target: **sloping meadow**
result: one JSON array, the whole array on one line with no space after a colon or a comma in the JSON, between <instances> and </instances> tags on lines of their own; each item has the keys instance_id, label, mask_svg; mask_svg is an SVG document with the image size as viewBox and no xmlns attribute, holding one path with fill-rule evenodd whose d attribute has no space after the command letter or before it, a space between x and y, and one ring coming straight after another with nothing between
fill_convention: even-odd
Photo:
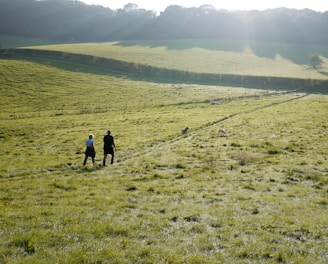
<instances>
[{"instance_id":1,"label":"sloping meadow","mask_svg":"<svg viewBox=\"0 0 328 264\"><path fill-rule=\"evenodd\" d=\"M92 72L77 65L56 67L50 62L11 60L1 60L0 88L2 92L0 138L1 143L0 176L0 258L2 262L29 263L302 263L324 263L328 261L328 229L327 208L328 204L327 127L328 99L326 95L311 95L226 87L174 84L157 84L117 77L105 72ZM117 150L113 166L102 167L102 137L110 128L116 140ZM83 167L84 143L89 133L95 134L97 155L95 167L90 162ZM188 134L181 135L181 129L189 127ZM219 129L225 129L226 135L218 134Z\"/></svg>"},{"instance_id":2,"label":"sloping meadow","mask_svg":"<svg viewBox=\"0 0 328 264\"><path fill-rule=\"evenodd\" d=\"M32 49L37 49L68 52L90 55L98 57L109 58L132 63L146 65L154 66L167 69L174 69L196 73L217 74L230 74L255 76L296 78L309 79L327 79L328 64L327 57L327 47L323 45L295 44L267 42L248 42L232 40L211 40L181 39L179 40L149 40L94 43L84 43L38 46L33 46ZM318 68L311 67L311 57L315 54L319 55L321 62Z\"/></svg>"}]
</instances>

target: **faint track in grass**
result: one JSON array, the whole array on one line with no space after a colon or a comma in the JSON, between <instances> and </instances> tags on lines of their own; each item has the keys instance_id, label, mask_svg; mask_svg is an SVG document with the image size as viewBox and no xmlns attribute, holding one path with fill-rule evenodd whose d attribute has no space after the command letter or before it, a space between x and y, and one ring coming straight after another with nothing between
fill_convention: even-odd
<instances>
[{"instance_id":1,"label":"faint track in grass","mask_svg":"<svg viewBox=\"0 0 328 264\"><path fill-rule=\"evenodd\" d=\"M197 129L191 131L184 135L178 133L174 138L164 141L158 142L154 142L152 146L148 147L138 150L133 150L133 153L125 153L121 158L120 155L115 155L120 158L113 164L120 166L121 164L123 165L130 161L132 161L137 158L143 157L162 150L166 147L182 141L190 139L193 136L201 133L208 130L219 126L234 119L250 113L254 113L258 111L272 107L281 105L290 102L303 99L309 95L305 93L300 94L296 94L296 92L302 93L302 91L293 91L295 92L276 93L261 95L260 97L274 96L276 95L291 94L295 93L295 97L291 98L277 102L270 103L266 105L252 108L254 109L241 111L219 119L203 126ZM73 166L66 167L77 171L84 172L88 172L99 171L100 167L95 168L97 169L89 168L81 168L78 164ZM11 177L0 178L0 182L4 181L19 180L24 178L24 176L17 176ZM66 165L62 163L62 165L54 169L55 170L59 169L60 170ZM231 100L242 100L242 98L229 99ZM39 170L45 171L47 169L43 168ZM250 96L243 98L246 99L250 99ZM101 161L100 159L96 159L97 162ZM256 96L257 98L260 96Z\"/></svg>"},{"instance_id":2,"label":"faint track in grass","mask_svg":"<svg viewBox=\"0 0 328 264\"><path fill-rule=\"evenodd\" d=\"M271 107L280 105L297 100L303 99L309 95L308 93L300 94L296 94L297 91L290 92L276 93L259 96L256 96L257 98L278 95L290 94L295 93L295 97L277 102L272 103L262 106L256 107L252 109L238 112L222 118L218 120L212 122L208 124L203 127L193 130L184 135L178 135L171 139L167 140L163 142L155 143L150 147L137 151L129 155L124 158L120 159L119 164L127 162L141 156L148 155L164 147L189 138L202 132L217 126L221 125L226 122L231 121L231 120L250 113L254 113ZM300 93L303 91L298 91ZM249 97L246 98L249 99Z\"/></svg>"}]
</instances>

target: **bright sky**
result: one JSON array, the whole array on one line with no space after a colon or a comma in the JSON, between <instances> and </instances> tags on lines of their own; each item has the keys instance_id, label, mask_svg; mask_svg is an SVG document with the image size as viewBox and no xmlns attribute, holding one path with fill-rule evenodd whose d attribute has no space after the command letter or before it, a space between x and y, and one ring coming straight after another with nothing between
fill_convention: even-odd
<instances>
[{"instance_id":1,"label":"bright sky","mask_svg":"<svg viewBox=\"0 0 328 264\"><path fill-rule=\"evenodd\" d=\"M79 0L87 4L92 4L105 6L114 9L122 8L128 3L132 3L137 4L139 8L143 8L149 10L154 10L158 13L165 10L167 6L173 5L177 5L185 7L198 7L204 4L208 4L213 5L216 9L239 10L260 10L276 8L283 7L289 8L302 9L306 8L321 12L328 11L328 0L312 0L308 1L302 0L220 0L160 0L91 0Z\"/></svg>"}]
</instances>

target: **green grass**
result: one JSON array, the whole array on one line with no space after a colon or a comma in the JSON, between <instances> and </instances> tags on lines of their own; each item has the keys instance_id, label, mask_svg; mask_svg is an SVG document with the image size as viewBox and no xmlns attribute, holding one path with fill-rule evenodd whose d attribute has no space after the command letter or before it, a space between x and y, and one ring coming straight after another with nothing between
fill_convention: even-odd
<instances>
[{"instance_id":1,"label":"green grass","mask_svg":"<svg viewBox=\"0 0 328 264\"><path fill-rule=\"evenodd\" d=\"M30 38L13 36L5 35L0 35L0 48L17 48L25 46L30 46L56 44L60 44L60 42L58 41L50 40L35 38Z\"/></svg>"},{"instance_id":2,"label":"green grass","mask_svg":"<svg viewBox=\"0 0 328 264\"><path fill-rule=\"evenodd\" d=\"M0 137L1 147L0 174L0 262L7 263L317 263L327 263L328 221L327 217L328 173L327 161L328 145L327 127L328 97L324 95L286 94L270 91L208 86L159 84L137 81L84 71L76 65L57 67L50 60L47 64L36 61L0 60L1 114ZM108 128L112 130L117 146L116 161L112 166L101 167L102 137ZM82 166L85 140L90 132L95 134L97 157L96 166ZM219 137L219 127L227 130L227 137ZM183 136L180 129L189 126L191 131Z\"/></svg>"},{"instance_id":3,"label":"green grass","mask_svg":"<svg viewBox=\"0 0 328 264\"><path fill-rule=\"evenodd\" d=\"M63 51L68 52L85 54L121 60L131 62L166 68L183 70L201 73L232 74L263 76L288 77L295 78L327 79L328 71L328 51L327 46L321 45L295 45L279 43L247 42L243 42L222 40L169 40L167 41L137 41L98 43L89 43L58 45L37 46L32 48ZM312 69L309 65L310 59L313 54L319 54L324 62L319 69Z\"/></svg>"}]
</instances>

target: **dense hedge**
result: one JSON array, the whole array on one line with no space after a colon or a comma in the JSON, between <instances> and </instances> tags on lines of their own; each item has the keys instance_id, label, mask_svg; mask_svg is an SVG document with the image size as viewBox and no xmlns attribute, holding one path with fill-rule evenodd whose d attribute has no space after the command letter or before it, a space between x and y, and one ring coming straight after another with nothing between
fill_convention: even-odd
<instances>
[{"instance_id":1,"label":"dense hedge","mask_svg":"<svg viewBox=\"0 0 328 264\"><path fill-rule=\"evenodd\" d=\"M307 79L279 77L252 76L248 75L224 74L197 73L156 67L117 60L89 55L70 53L58 51L31 49L0 49L0 57L33 57L48 58L57 60L61 60L101 67L118 72L121 72L125 74L129 73L154 80L166 82L178 82L202 84L213 85L221 85L267 89L298 90L303 90L307 92L313 92L328 93L328 80Z\"/></svg>"}]
</instances>

